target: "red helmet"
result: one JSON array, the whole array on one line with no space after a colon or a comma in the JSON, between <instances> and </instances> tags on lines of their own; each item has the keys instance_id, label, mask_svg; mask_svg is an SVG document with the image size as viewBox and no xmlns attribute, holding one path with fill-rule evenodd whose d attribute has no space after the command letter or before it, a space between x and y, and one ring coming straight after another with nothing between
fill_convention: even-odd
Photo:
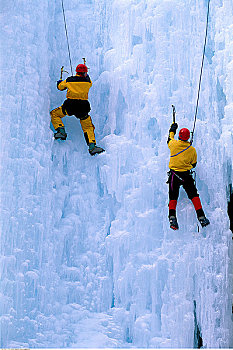
<instances>
[{"instance_id":1,"label":"red helmet","mask_svg":"<svg viewBox=\"0 0 233 350\"><path fill-rule=\"evenodd\" d=\"M190 131L186 128L182 128L179 132L179 139L183 141L187 141L189 139L190 135Z\"/></svg>"},{"instance_id":2,"label":"red helmet","mask_svg":"<svg viewBox=\"0 0 233 350\"><path fill-rule=\"evenodd\" d=\"M79 73L87 73L88 71L88 69L86 65L84 64L79 64L76 68L76 72Z\"/></svg>"}]
</instances>

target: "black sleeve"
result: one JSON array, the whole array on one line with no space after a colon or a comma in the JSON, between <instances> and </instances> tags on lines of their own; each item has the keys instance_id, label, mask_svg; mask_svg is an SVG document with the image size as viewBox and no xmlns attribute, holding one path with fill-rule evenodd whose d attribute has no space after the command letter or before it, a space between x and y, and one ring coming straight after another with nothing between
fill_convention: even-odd
<instances>
[{"instance_id":1,"label":"black sleeve","mask_svg":"<svg viewBox=\"0 0 233 350\"><path fill-rule=\"evenodd\" d=\"M62 81L62 80L58 80L57 83L57 89L59 85Z\"/></svg>"}]
</instances>

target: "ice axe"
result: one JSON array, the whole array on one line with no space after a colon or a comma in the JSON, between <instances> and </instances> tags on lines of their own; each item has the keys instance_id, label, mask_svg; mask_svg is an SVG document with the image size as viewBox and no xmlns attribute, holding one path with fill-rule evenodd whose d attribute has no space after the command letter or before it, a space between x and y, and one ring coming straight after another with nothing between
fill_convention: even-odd
<instances>
[{"instance_id":1,"label":"ice axe","mask_svg":"<svg viewBox=\"0 0 233 350\"><path fill-rule=\"evenodd\" d=\"M175 119L176 113L175 107L176 106L172 105L173 113L173 123L175 123Z\"/></svg>"},{"instance_id":2,"label":"ice axe","mask_svg":"<svg viewBox=\"0 0 233 350\"><path fill-rule=\"evenodd\" d=\"M68 74L70 73L64 70L64 65L63 67L62 65L61 70L60 80L62 80L63 71L64 72Z\"/></svg>"},{"instance_id":3,"label":"ice axe","mask_svg":"<svg viewBox=\"0 0 233 350\"><path fill-rule=\"evenodd\" d=\"M86 64L86 58L85 57L81 58L83 59L84 65L88 66ZM90 69L89 68L89 67L86 68Z\"/></svg>"}]
</instances>

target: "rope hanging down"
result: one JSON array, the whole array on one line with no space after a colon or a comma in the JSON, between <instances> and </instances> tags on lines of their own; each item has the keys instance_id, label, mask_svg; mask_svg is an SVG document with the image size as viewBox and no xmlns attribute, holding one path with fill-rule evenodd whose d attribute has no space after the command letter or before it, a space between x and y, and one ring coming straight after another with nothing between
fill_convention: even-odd
<instances>
[{"instance_id":1,"label":"rope hanging down","mask_svg":"<svg viewBox=\"0 0 233 350\"><path fill-rule=\"evenodd\" d=\"M63 14L65 29L66 36L67 42L68 52L69 56L70 66L72 75L73 77L73 72L71 58L69 43L68 36L66 21L65 13L64 8L63 0L61 0Z\"/></svg>"},{"instance_id":2,"label":"rope hanging down","mask_svg":"<svg viewBox=\"0 0 233 350\"><path fill-rule=\"evenodd\" d=\"M205 38L203 52L201 67L200 75L199 80L198 92L196 106L195 112L194 121L193 129L191 133L191 145L193 141L193 138L196 122L198 108L200 92L201 82L203 69L204 61L205 51L206 47L207 39L208 30L209 16L210 0L208 0L208 5L207 14L206 25Z\"/></svg>"}]
</instances>

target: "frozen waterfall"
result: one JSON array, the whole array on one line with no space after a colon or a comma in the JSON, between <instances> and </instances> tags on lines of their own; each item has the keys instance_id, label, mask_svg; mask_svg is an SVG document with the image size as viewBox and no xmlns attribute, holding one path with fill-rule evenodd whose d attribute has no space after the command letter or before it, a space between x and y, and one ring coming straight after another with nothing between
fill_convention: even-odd
<instances>
[{"instance_id":1,"label":"frozen waterfall","mask_svg":"<svg viewBox=\"0 0 233 350\"><path fill-rule=\"evenodd\" d=\"M0 286L1 348L105 348L196 348L201 346L209 348L227 348L233 346L232 307L232 233L229 229L227 206L233 181L232 167L233 151L232 123L233 107L233 5L231 0L210 1L210 21L194 144L198 154L197 185L203 205L212 225L198 232L194 208L182 188L178 204L179 231L173 232L168 226L168 188L166 183L169 158L169 152L166 141L172 118L171 104L176 105L178 126L192 128L205 32L207 0L64 0L73 68L86 57L93 86L90 91L91 114L95 127L97 142L106 149L106 153L90 158L79 122L75 117L66 117L65 122L68 139L64 142L54 141L50 123L49 111L63 103L66 94L55 89L62 65L70 71L61 5L59 0L9 0L1 4L1 106L1 282Z\"/></svg>"}]
</instances>

